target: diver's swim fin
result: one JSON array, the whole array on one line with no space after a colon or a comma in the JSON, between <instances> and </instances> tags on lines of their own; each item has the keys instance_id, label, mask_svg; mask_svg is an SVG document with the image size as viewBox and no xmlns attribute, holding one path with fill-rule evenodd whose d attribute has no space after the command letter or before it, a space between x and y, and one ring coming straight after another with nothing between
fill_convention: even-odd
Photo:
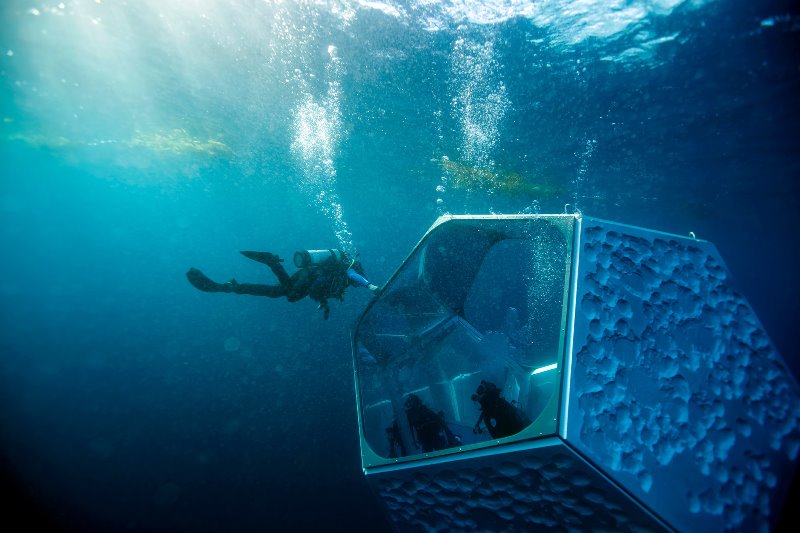
<instances>
[{"instance_id":1,"label":"diver's swim fin","mask_svg":"<svg viewBox=\"0 0 800 533\"><path fill-rule=\"evenodd\" d=\"M186 275L189 282L197 289L206 292L231 292L231 283L220 284L215 282L206 276L199 270L194 268L190 268Z\"/></svg>"},{"instance_id":2,"label":"diver's swim fin","mask_svg":"<svg viewBox=\"0 0 800 533\"><path fill-rule=\"evenodd\" d=\"M283 262L283 259L276 255L269 252L245 251L240 251L241 254L250 259L264 264L268 266L278 264L279 262Z\"/></svg>"}]
</instances>

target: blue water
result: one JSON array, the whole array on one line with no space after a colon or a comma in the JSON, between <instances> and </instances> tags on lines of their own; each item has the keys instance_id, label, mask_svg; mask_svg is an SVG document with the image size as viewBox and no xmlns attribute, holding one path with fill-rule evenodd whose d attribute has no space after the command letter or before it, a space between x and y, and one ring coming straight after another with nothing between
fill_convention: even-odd
<instances>
[{"instance_id":1,"label":"blue water","mask_svg":"<svg viewBox=\"0 0 800 533\"><path fill-rule=\"evenodd\" d=\"M800 354L795 328L799 308L800 194L800 12L794 2L727 0L535 1L465 2L329 2L273 5L259 2L42 2L11 0L0 7L0 449L8 505L29 520L63 529L288 530L386 530L390 527L361 473L349 343L350 328L369 299L369 291L352 289L325 322L313 303L198 292L185 281L185 270L196 266L218 281L268 282L272 274L238 254L239 249L269 250L288 258L297 249L342 247L359 254L371 281L380 284L388 278L437 216L446 213L563 213L566 204L592 216L708 239L716 245L795 376L800 375Z\"/></svg>"}]
</instances>

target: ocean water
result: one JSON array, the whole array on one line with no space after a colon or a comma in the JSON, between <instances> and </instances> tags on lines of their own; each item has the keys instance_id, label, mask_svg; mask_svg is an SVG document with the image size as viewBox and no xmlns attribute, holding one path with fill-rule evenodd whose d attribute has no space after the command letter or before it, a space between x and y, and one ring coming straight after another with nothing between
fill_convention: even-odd
<instances>
[{"instance_id":1,"label":"ocean water","mask_svg":"<svg viewBox=\"0 0 800 533\"><path fill-rule=\"evenodd\" d=\"M449 213L557 213L576 209L593 216L713 241L795 376L800 376L800 354L795 326L800 311L800 190L800 9L791 1L698 0L380 1L259 2L66 0L62 2L9 0L0 9L0 456L8 511L35 524L88 531L177 530L385 531L390 527L361 473L350 348L350 331L371 294L352 288L325 322L313 303L198 292L183 277L190 266L216 279L269 283L271 272L238 254L238 250L269 250L290 259L294 250L339 247L358 253L372 283L386 281L438 215Z\"/></svg>"}]
</instances>

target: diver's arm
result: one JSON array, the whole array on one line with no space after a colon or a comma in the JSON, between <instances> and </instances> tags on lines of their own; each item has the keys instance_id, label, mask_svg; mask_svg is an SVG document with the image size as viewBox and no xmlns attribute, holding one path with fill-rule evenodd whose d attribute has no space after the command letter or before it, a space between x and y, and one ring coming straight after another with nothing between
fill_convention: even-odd
<instances>
[{"instance_id":1,"label":"diver's arm","mask_svg":"<svg viewBox=\"0 0 800 533\"><path fill-rule=\"evenodd\" d=\"M410 425L410 429L413 442L415 447L417 448L421 448L420 444L417 438L417 432L415 431L415 427L412 425Z\"/></svg>"},{"instance_id":2,"label":"diver's arm","mask_svg":"<svg viewBox=\"0 0 800 533\"><path fill-rule=\"evenodd\" d=\"M478 420L475 425L473 429L473 433L476 434L481 434L483 431L480 426L481 423L484 419L484 414L485 413L481 412Z\"/></svg>"},{"instance_id":3,"label":"diver's arm","mask_svg":"<svg viewBox=\"0 0 800 533\"><path fill-rule=\"evenodd\" d=\"M369 289L374 292L378 290L378 287L375 285L370 283L368 280L351 268L348 268L346 272L349 279L358 286L365 287Z\"/></svg>"}]
</instances>

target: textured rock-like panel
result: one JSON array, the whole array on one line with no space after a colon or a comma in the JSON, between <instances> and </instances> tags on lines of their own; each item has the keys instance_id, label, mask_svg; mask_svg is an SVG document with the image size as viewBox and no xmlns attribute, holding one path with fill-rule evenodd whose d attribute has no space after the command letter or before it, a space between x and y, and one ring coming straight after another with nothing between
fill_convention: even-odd
<instances>
[{"instance_id":1,"label":"textured rock-like panel","mask_svg":"<svg viewBox=\"0 0 800 533\"><path fill-rule=\"evenodd\" d=\"M731 287L729 274L713 246L707 243L662 235L613 224L584 222L577 299L573 376L567 440L678 530L765 530L778 516L786 481L792 478L800 444L800 401L797 385L746 300Z\"/></svg>"},{"instance_id":2,"label":"textured rock-like panel","mask_svg":"<svg viewBox=\"0 0 800 533\"><path fill-rule=\"evenodd\" d=\"M396 527L401 531L493 532L534 531L663 531L662 526L591 467L561 443L550 447L498 455L492 455L435 465L422 464L416 468L368 475L387 506Z\"/></svg>"}]
</instances>

